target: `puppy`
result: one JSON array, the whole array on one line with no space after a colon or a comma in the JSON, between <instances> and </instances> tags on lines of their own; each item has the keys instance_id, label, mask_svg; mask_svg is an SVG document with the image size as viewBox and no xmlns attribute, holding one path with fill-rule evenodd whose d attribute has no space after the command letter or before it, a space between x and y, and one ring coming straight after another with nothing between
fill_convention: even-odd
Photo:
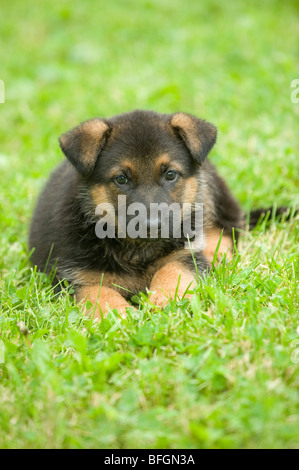
<instances>
[{"instance_id":1,"label":"puppy","mask_svg":"<svg viewBox=\"0 0 299 470\"><path fill-rule=\"evenodd\" d=\"M74 286L76 299L80 301L90 300L95 307L95 316L99 318L111 308L115 308L124 314L132 296L148 289L152 292L151 303L163 307L169 299L184 296L195 284L195 273L201 275L209 270L217 247L219 256L225 252L229 257L233 251L233 228L238 241L238 229L244 225L244 214L223 180L217 173L214 167L206 158L216 141L216 127L208 122L186 113L164 114L137 110L107 119L97 118L86 121L60 137L60 146L66 158L52 174L40 197L32 219L28 248L33 249L32 262L41 270L49 273L55 269L55 283L65 279ZM189 210L187 216L182 216L179 226L189 220L189 232L176 233L170 228L167 236L162 236L163 229L178 219L187 204ZM198 209L202 209L201 244L190 250L187 244L197 237L193 230ZM159 211L151 218L150 209L156 204L168 208L172 206L181 209L173 216L163 217ZM144 211L134 222L134 207L142 207Z\"/></svg>"}]
</instances>

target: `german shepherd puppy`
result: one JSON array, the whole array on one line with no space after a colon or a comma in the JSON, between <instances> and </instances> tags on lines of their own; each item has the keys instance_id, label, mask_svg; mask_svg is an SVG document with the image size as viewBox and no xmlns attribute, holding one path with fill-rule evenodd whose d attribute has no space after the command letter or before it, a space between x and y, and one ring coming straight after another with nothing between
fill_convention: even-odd
<instances>
[{"instance_id":1,"label":"german shepherd puppy","mask_svg":"<svg viewBox=\"0 0 299 470\"><path fill-rule=\"evenodd\" d=\"M95 307L95 316L100 317L113 307L124 313L129 304L128 299L141 291L152 291L151 302L162 307L174 296L182 297L195 284L194 273L203 274L209 269L217 246L219 254L225 253L229 256L233 251L233 228L237 242L239 229L244 227L245 217L234 197L211 163L206 158L216 141L217 132L215 126L192 115L180 112L171 115L137 110L107 119L97 118L86 121L60 137L60 146L67 159L54 171L40 197L32 220L29 241L30 249L34 248L31 261L41 270L48 272L56 270L55 283L65 279L74 286L76 299L80 301L89 299ZM162 237L163 219L159 214L155 218L145 217L146 234L138 236L119 235L118 228L120 217L118 202L120 196L125 196L125 209L138 202L148 209L152 203L178 204L181 208L188 203L191 208L191 220L197 202L203 204L203 227L204 245L194 252L186 248L187 235ZM95 231L100 218L95 210L101 204L110 204L115 210L116 236L99 237ZM125 226L132 222L132 218L126 213ZM157 236L148 236L153 227ZM261 211L253 215L258 218Z\"/></svg>"}]
</instances>

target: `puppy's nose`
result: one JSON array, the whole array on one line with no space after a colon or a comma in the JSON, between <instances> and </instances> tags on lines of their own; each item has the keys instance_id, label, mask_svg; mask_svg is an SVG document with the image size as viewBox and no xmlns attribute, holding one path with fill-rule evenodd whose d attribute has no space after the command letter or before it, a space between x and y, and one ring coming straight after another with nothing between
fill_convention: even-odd
<instances>
[{"instance_id":1,"label":"puppy's nose","mask_svg":"<svg viewBox=\"0 0 299 470\"><path fill-rule=\"evenodd\" d=\"M152 231L153 232L160 232L161 230L161 217L162 216L158 215L159 216L154 218L152 217L147 218L147 229L148 233Z\"/></svg>"}]
</instances>

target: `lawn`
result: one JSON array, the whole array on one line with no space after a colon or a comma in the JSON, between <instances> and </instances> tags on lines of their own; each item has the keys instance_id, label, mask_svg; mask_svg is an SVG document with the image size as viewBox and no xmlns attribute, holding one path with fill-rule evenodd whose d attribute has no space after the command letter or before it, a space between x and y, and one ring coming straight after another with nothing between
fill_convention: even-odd
<instances>
[{"instance_id":1,"label":"lawn","mask_svg":"<svg viewBox=\"0 0 299 470\"><path fill-rule=\"evenodd\" d=\"M164 310L149 310L146 296L141 296L140 309L122 319L113 311L101 324L88 319L67 292L57 298L46 275L36 272L28 260L27 237L30 218L39 193L50 172L62 158L57 139L60 134L81 121L96 116L107 117L137 108L166 112L187 111L212 122L219 128L218 141L210 156L245 209L273 204L299 206L298 187L298 130L299 104L291 101L291 82L298 77L297 35L299 27L297 2L273 0L241 2L159 0L71 1L47 0L33 3L16 0L1 4L0 32L2 40L0 78L5 83L5 103L0 103L1 166L0 223L0 448L299 448L299 305L298 220L271 222L267 231L263 223L253 232L245 232L233 260L219 265L208 278L199 280L191 300L172 301Z\"/></svg>"}]
</instances>

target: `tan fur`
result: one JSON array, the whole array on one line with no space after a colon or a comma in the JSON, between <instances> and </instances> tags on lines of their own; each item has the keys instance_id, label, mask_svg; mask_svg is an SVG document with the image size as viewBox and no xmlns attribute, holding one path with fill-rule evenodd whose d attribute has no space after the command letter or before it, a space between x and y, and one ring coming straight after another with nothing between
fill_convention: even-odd
<instances>
[{"instance_id":1,"label":"tan fur","mask_svg":"<svg viewBox=\"0 0 299 470\"><path fill-rule=\"evenodd\" d=\"M166 304L168 298L174 298L180 274L181 276L178 292L178 296L182 297L189 284L194 282L194 276L183 264L184 259L189 257L189 251L182 249L162 258L157 262L152 265L140 276L136 276L127 274L107 273L102 273L95 271L81 270L74 273L73 280L78 287L79 293L81 290L93 293L97 290L99 293L99 287L102 283L102 289L108 289L113 293L118 295L125 296L130 293L149 290L157 292L151 297L151 301L157 305L161 306ZM105 297L102 296L102 290L101 291L100 300L103 311L105 311ZM93 294L88 296L89 300L95 304L96 296ZM127 301L122 297L123 301ZM112 308L116 308L110 304Z\"/></svg>"},{"instance_id":2,"label":"tan fur","mask_svg":"<svg viewBox=\"0 0 299 470\"><path fill-rule=\"evenodd\" d=\"M214 229L215 223L214 221L217 217L216 210L213 198L213 193L211 189L213 186L213 181L209 182L213 177L209 174L209 170L205 168L205 161L202 167L203 171L200 174L198 178L198 196L197 198L199 202L203 203L204 217L204 223L205 229Z\"/></svg>"},{"instance_id":3,"label":"tan fur","mask_svg":"<svg viewBox=\"0 0 299 470\"><path fill-rule=\"evenodd\" d=\"M97 206L97 205L109 202L109 198L107 190L107 187L104 185L97 185L93 187L91 191L91 196L94 202L95 206Z\"/></svg>"},{"instance_id":4,"label":"tan fur","mask_svg":"<svg viewBox=\"0 0 299 470\"><path fill-rule=\"evenodd\" d=\"M197 136L196 129L195 125L191 117L183 113L177 113L172 117L171 124L173 127L182 129L184 132L189 144L191 153L198 153L201 149L201 143Z\"/></svg>"},{"instance_id":5,"label":"tan fur","mask_svg":"<svg viewBox=\"0 0 299 470\"><path fill-rule=\"evenodd\" d=\"M157 170L159 174L160 172L161 166L163 165L167 165L170 163L171 159L170 155L169 155L166 153L165 153L156 158L155 163L156 172Z\"/></svg>"},{"instance_id":6,"label":"tan fur","mask_svg":"<svg viewBox=\"0 0 299 470\"><path fill-rule=\"evenodd\" d=\"M105 316L110 308L114 309L115 307L123 316L126 312L126 308L132 306L122 297L123 296L114 290L108 287L97 285L93 285L91 286L83 286L76 290L76 300L79 302L85 302L88 300L93 304L93 308L88 311L88 314L94 314L94 317L100 319Z\"/></svg>"},{"instance_id":7,"label":"tan fur","mask_svg":"<svg viewBox=\"0 0 299 470\"><path fill-rule=\"evenodd\" d=\"M186 203L190 203L191 204L195 202L198 192L198 185L196 177L193 177L193 176L185 180L184 196L183 199L185 204Z\"/></svg>"},{"instance_id":8,"label":"tan fur","mask_svg":"<svg viewBox=\"0 0 299 470\"><path fill-rule=\"evenodd\" d=\"M87 174L92 170L96 161L98 155L105 141L104 137L109 128L109 127L102 119L97 118L86 121L75 128L60 136L59 140L63 151L67 157L71 159L72 163L76 165L80 162L81 170L83 167ZM76 151L72 150L72 142L75 137L77 141L77 146Z\"/></svg>"},{"instance_id":9,"label":"tan fur","mask_svg":"<svg viewBox=\"0 0 299 470\"><path fill-rule=\"evenodd\" d=\"M194 275L180 263L176 261L174 261L167 264L157 271L153 277L150 287L150 291L155 291L149 300L156 305L162 307L166 304L169 299L175 299L176 290L179 298L182 298L188 287L193 288L195 283Z\"/></svg>"},{"instance_id":10,"label":"tan fur","mask_svg":"<svg viewBox=\"0 0 299 470\"><path fill-rule=\"evenodd\" d=\"M212 263L214 256L219 240L221 236L221 230L216 228L212 229L206 230L205 237L205 243L206 245L203 251L204 254L210 263ZM226 235L222 235L221 241L219 247L217 258L217 261L225 252L228 258L231 258L233 253L233 245L232 238Z\"/></svg>"},{"instance_id":11,"label":"tan fur","mask_svg":"<svg viewBox=\"0 0 299 470\"><path fill-rule=\"evenodd\" d=\"M86 313L94 315L94 318L100 319L106 316L109 309L116 308L122 315L126 314L126 307L132 307L123 297L123 296L114 290L108 287L96 285L94 286L84 286L79 288L76 292L76 296L77 302L85 302L88 300L92 303L93 307Z\"/></svg>"},{"instance_id":12,"label":"tan fur","mask_svg":"<svg viewBox=\"0 0 299 470\"><path fill-rule=\"evenodd\" d=\"M185 258L189 257L189 250L181 249L159 260L148 268L141 276L136 276L128 274L106 273L102 273L94 271L82 270L75 272L74 281L79 286L78 291L78 297L80 300L85 298L91 301L94 305L98 304L96 308L98 319L101 311L105 314L109 307L120 309L123 313L126 307L130 306L123 297L130 293L138 291L145 291L148 289L153 292L150 300L153 304L163 307L169 299L174 299L176 291L179 298L183 296L188 287L193 288L195 284L194 274L183 264ZM211 264L221 235L220 229L213 228L206 231L205 236L206 247L202 251ZM222 236L218 252L218 259L222 254L226 253L231 258L233 249L232 239L228 236ZM97 299L101 283L102 285L98 303ZM180 276L180 280L178 290L177 289L179 278Z\"/></svg>"},{"instance_id":13,"label":"tan fur","mask_svg":"<svg viewBox=\"0 0 299 470\"><path fill-rule=\"evenodd\" d=\"M86 138L90 139L95 140L99 139L104 132L108 129L108 126L103 120L96 118L95 119L89 120L81 124L82 130L86 134Z\"/></svg>"},{"instance_id":14,"label":"tan fur","mask_svg":"<svg viewBox=\"0 0 299 470\"><path fill-rule=\"evenodd\" d=\"M161 168L164 164L165 168L167 166L171 169L175 170L179 172L182 172L182 167L176 162L172 161L171 156L166 153L161 155L155 160L155 173L159 176L161 173Z\"/></svg>"},{"instance_id":15,"label":"tan fur","mask_svg":"<svg viewBox=\"0 0 299 470\"><path fill-rule=\"evenodd\" d=\"M77 285L84 286L90 286L99 285L102 283L103 286L108 287L118 292L124 296L134 292L143 290L144 292L149 286L150 282L153 275L153 269L152 265L147 272L140 276L136 276L127 274L107 273L102 273L94 271L82 270L76 272L74 276L74 281Z\"/></svg>"},{"instance_id":16,"label":"tan fur","mask_svg":"<svg viewBox=\"0 0 299 470\"><path fill-rule=\"evenodd\" d=\"M132 161L124 159L124 160L121 161L121 164L112 168L109 173L111 179L112 178L116 176L120 173L121 173L125 170L130 170L133 176L136 174L136 168Z\"/></svg>"},{"instance_id":17,"label":"tan fur","mask_svg":"<svg viewBox=\"0 0 299 470\"><path fill-rule=\"evenodd\" d=\"M83 165L86 161L87 164L90 160L93 160L97 154L97 151L99 147L99 142L103 136L103 135L108 129L108 125L100 119L93 119L82 124L82 132L81 130L83 136L81 144L82 154L81 158Z\"/></svg>"}]
</instances>

